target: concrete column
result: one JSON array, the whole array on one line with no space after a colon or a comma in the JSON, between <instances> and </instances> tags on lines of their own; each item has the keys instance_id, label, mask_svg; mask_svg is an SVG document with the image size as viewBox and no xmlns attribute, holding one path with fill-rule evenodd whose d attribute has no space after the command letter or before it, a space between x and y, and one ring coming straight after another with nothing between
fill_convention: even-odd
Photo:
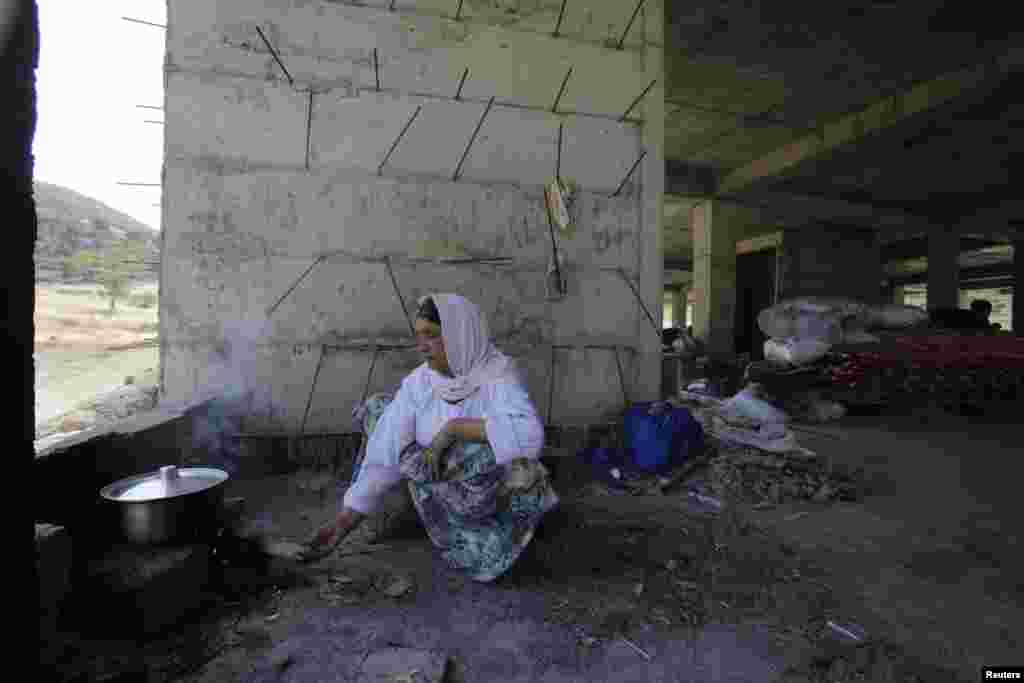
<instances>
[{"instance_id":1,"label":"concrete column","mask_svg":"<svg viewBox=\"0 0 1024 683\"><path fill-rule=\"evenodd\" d=\"M1014 285L1011 297L1011 304L1012 308L1010 324L1012 329L1017 336L1024 336L1024 286L1020 283L1024 283L1024 240L1014 241Z\"/></svg>"},{"instance_id":2,"label":"concrete column","mask_svg":"<svg viewBox=\"0 0 1024 683\"><path fill-rule=\"evenodd\" d=\"M689 292L689 287L674 289L673 296L673 307L672 305L674 326L683 329L686 327L686 311L687 299Z\"/></svg>"},{"instance_id":3,"label":"concrete column","mask_svg":"<svg viewBox=\"0 0 1024 683\"><path fill-rule=\"evenodd\" d=\"M711 353L730 353L734 351L735 343L734 335L736 296L736 250L735 227L737 219L737 209L715 201L709 200L697 204L692 211L693 230L695 307L694 312L694 335L704 341L707 351Z\"/></svg>"},{"instance_id":4,"label":"concrete column","mask_svg":"<svg viewBox=\"0 0 1024 683\"><path fill-rule=\"evenodd\" d=\"M642 181L640 197L643 238L639 251L641 292L660 330L661 329L664 262L664 200L665 178L664 131L665 108L664 103L664 13L663 0L654 0L646 3L643 8L644 43L643 58L644 80L649 83L656 80L656 85L643 101L643 123L641 137L641 145L646 154L638 172ZM662 348L660 334L645 334L638 341L643 359L634 372L634 383L630 398L635 401L658 400L661 394L661 376Z\"/></svg>"},{"instance_id":5,"label":"concrete column","mask_svg":"<svg viewBox=\"0 0 1024 683\"><path fill-rule=\"evenodd\" d=\"M943 308L955 308L959 306L959 233L948 229L938 229L928 235L927 305L928 309Z\"/></svg>"}]
</instances>

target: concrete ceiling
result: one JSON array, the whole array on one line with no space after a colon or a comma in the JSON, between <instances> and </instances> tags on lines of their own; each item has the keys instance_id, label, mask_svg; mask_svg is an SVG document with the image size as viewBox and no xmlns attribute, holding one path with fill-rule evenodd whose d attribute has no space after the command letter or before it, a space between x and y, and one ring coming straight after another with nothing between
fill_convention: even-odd
<instances>
[{"instance_id":1,"label":"concrete ceiling","mask_svg":"<svg viewBox=\"0 0 1024 683\"><path fill-rule=\"evenodd\" d=\"M936 225L957 224L963 232L1008 236L1024 227L1024 204L1013 199L1009 178L1020 162L1024 145L1016 133L1024 123L1024 106L1017 102L1024 64L1010 10L987 4L982 12L974 3L925 0L911 3L839 0L829 3L772 3L753 0L668 0L666 7L666 156L668 164L665 243L667 260L681 261L690 258L689 207L699 197L715 197L750 207L761 232L774 232L781 226L818 221L875 227L887 243L917 237Z\"/></svg>"}]
</instances>

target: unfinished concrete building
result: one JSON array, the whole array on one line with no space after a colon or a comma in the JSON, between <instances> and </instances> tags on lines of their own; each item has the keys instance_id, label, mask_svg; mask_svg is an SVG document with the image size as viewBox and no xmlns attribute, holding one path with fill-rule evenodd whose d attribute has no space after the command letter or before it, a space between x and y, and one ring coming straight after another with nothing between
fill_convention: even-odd
<instances>
[{"instance_id":1,"label":"unfinished concrete building","mask_svg":"<svg viewBox=\"0 0 1024 683\"><path fill-rule=\"evenodd\" d=\"M575 487L581 453L632 405L678 396L682 381L762 359L765 338L756 318L775 303L799 297L846 298L867 304L902 303L905 288L926 284L928 309L957 308L975 288L1014 290L1024 268L1024 206L1011 188L1019 156L1023 52L1008 17L986 16L963 3L842 2L808 6L793 3L513 0L171 0L168 4L160 299L161 407L154 413L86 434L34 456L26 478L59 491L57 499L34 505L34 521L67 529L57 541L38 533L40 612L49 616L66 593L95 593L119 576L117 610L137 599L134 625L155 633L202 606L199 587L212 571L205 544L193 543L151 573L167 583L124 586L156 560L123 551L112 560L113 517L95 495L102 485L168 465L208 464L255 477L276 457L301 458L303 438L348 441L352 407L373 392L390 391L418 364L411 318L420 295L454 290L481 304L498 347L518 360L547 432L545 459L567 463L555 486ZM981 427L960 422L954 435L918 424L899 433L894 419L871 427L859 422L808 438L833 468L873 472L883 504L833 509L820 479L806 498L821 506L819 526L863 530L852 552L829 545L833 584L866 604L858 618L951 681L1013 657L1019 650L1019 516L1011 504L1019 433L1007 419L995 426L983 460L945 450L975 448ZM437 617L438 595L423 587L423 604L351 607L363 622L426 650L428 642L466 661L467 680L500 680L495 661L514 661L522 680L665 680L688 667L695 680L774 680L788 660L759 637L709 629L699 662L676 659L674 635L646 631L650 646L601 650L598 672L563 653L619 640L625 625L579 637L524 608L513 623L461 603ZM661 606L656 576L751 539L751 533L693 550L713 513L673 501L659 486L630 498L571 497L565 530L584 518L598 530L555 534L567 556L547 566L547 579L593 587L585 602L632 614ZM356 671L357 621L336 628L295 606L278 622L296 660L256 648L260 664L239 679ZM4 55L21 97L12 123L24 143L4 160L18 187L10 196L34 227L28 154L33 126L34 12L28 3ZM32 390L28 269L9 271L8 348L28 407ZM663 315L684 328L688 304L704 364L684 366L662 344ZM779 503L777 485L767 507L732 506L799 546L801 531L782 525L809 513ZM949 568L997 556L953 598L950 576L896 555L935 541L927 557ZM253 494L249 502L275 500L303 530L325 510L322 499ZM545 189L557 178L565 184L569 224L554 226L545 205ZM983 528L983 541L938 543L935 523L952 533ZM958 648L939 648L936 621L971 623L953 636ZM412 552L418 585L432 587L430 556ZM928 467L938 502L921 498L917 466ZM1024 298L1012 296L1012 332L1024 334ZM618 537L644 524L660 528L641 544ZM761 545L744 556L771 565L777 556ZM28 415L17 463L29 458ZM611 557L647 557L642 569ZM815 625L839 623L822 607ZM809 617L811 598L792 612Z\"/></svg>"}]
</instances>

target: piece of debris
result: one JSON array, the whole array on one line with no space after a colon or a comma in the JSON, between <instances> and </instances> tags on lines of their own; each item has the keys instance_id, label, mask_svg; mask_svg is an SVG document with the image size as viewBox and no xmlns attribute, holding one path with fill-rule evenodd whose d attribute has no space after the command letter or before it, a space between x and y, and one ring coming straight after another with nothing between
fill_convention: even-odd
<instances>
[{"instance_id":1,"label":"piece of debris","mask_svg":"<svg viewBox=\"0 0 1024 683\"><path fill-rule=\"evenodd\" d=\"M598 643L598 639L590 636L584 636L580 638L580 643L586 647L592 647Z\"/></svg>"},{"instance_id":2,"label":"piece of debris","mask_svg":"<svg viewBox=\"0 0 1024 683\"><path fill-rule=\"evenodd\" d=\"M866 632L863 628L856 624L840 624L830 620L825 623L831 630L845 639L855 642L862 642L866 637Z\"/></svg>"},{"instance_id":3,"label":"piece of debris","mask_svg":"<svg viewBox=\"0 0 1024 683\"><path fill-rule=\"evenodd\" d=\"M635 651L647 661L651 661L652 658L650 654L649 654L637 645L627 638L623 636L621 639L625 644Z\"/></svg>"},{"instance_id":4,"label":"piece of debris","mask_svg":"<svg viewBox=\"0 0 1024 683\"><path fill-rule=\"evenodd\" d=\"M805 511L801 511L790 515L784 518L784 521L793 521L799 519L808 515L809 513Z\"/></svg>"},{"instance_id":5,"label":"piece of debris","mask_svg":"<svg viewBox=\"0 0 1024 683\"><path fill-rule=\"evenodd\" d=\"M678 566L678 562L674 559L669 559L665 564L665 568L670 571L675 571Z\"/></svg>"},{"instance_id":6,"label":"piece of debris","mask_svg":"<svg viewBox=\"0 0 1024 683\"><path fill-rule=\"evenodd\" d=\"M379 577L375 583L375 587L387 596L395 598L403 596L413 588L413 582L409 579L400 575L386 576Z\"/></svg>"},{"instance_id":7,"label":"piece of debris","mask_svg":"<svg viewBox=\"0 0 1024 683\"><path fill-rule=\"evenodd\" d=\"M280 614L279 612L267 616L265 619L268 622L273 622L280 618Z\"/></svg>"},{"instance_id":8,"label":"piece of debris","mask_svg":"<svg viewBox=\"0 0 1024 683\"><path fill-rule=\"evenodd\" d=\"M272 557L288 560L297 560L301 554L305 551L306 547L300 544L289 541L269 541L265 547L265 552Z\"/></svg>"},{"instance_id":9,"label":"piece of debris","mask_svg":"<svg viewBox=\"0 0 1024 683\"><path fill-rule=\"evenodd\" d=\"M290 653L275 657L272 663L274 670L280 673L284 671L294 663L294 656Z\"/></svg>"},{"instance_id":10,"label":"piece of debris","mask_svg":"<svg viewBox=\"0 0 1024 683\"><path fill-rule=\"evenodd\" d=\"M359 675L356 679L357 683L381 683L385 681L396 683L441 683L444 679L448 658L441 653L408 648L392 647L371 653L364 661Z\"/></svg>"}]
</instances>

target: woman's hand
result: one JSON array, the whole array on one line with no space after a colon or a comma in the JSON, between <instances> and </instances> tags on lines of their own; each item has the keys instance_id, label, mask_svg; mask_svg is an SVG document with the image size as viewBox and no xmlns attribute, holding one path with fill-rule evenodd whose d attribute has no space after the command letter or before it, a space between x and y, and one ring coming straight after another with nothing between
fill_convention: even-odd
<instances>
[{"instance_id":1,"label":"woman's hand","mask_svg":"<svg viewBox=\"0 0 1024 683\"><path fill-rule=\"evenodd\" d=\"M322 559L333 552L334 550L348 534L360 524L364 517L361 513L345 507L333 521L326 524L320 528L306 544L305 548L299 555L299 561L310 562Z\"/></svg>"},{"instance_id":2,"label":"woman's hand","mask_svg":"<svg viewBox=\"0 0 1024 683\"><path fill-rule=\"evenodd\" d=\"M442 480L445 469L445 458L446 452L454 443L457 437L449 428L447 423L437 434L432 441L429 447L424 451L423 456L431 474L432 479L436 481Z\"/></svg>"}]
</instances>

